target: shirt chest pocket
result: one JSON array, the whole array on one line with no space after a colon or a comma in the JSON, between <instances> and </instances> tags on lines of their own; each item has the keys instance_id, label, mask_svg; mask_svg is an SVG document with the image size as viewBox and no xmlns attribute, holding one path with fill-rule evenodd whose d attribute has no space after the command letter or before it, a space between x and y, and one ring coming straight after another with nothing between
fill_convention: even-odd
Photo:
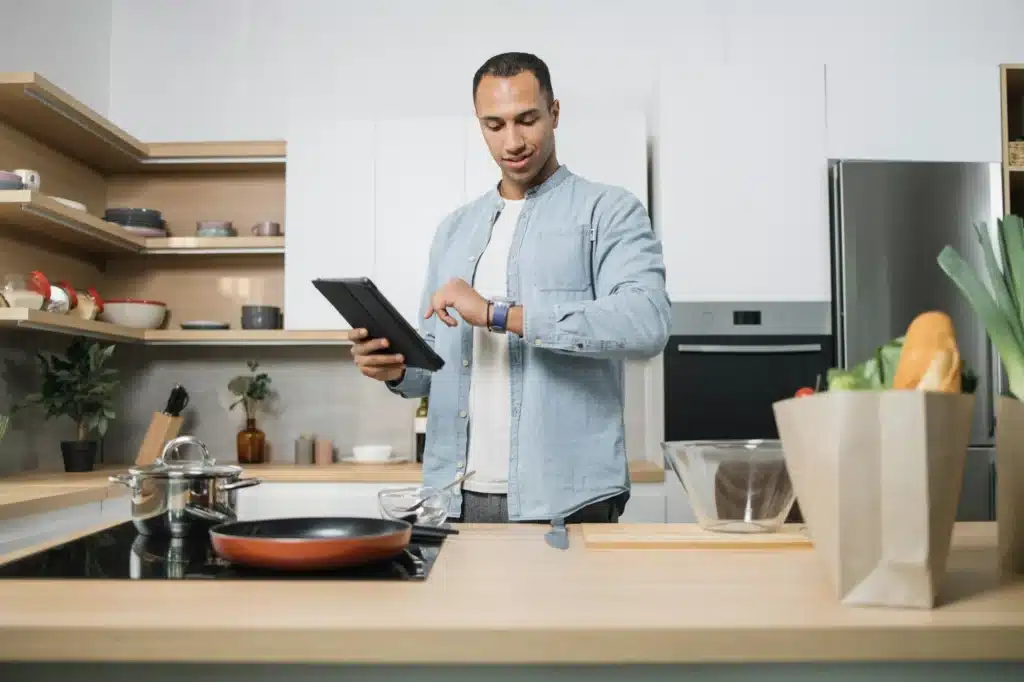
<instances>
[{"instance_id":1,"label":"shirt chest pocket","mask_svg":"<svg viewBox=\"0 0 1024 682\"><path fill-rule=\"evenodd\" d=\"M536 289L543 291L588 291L591 287L591 227L587 224L558 225L550 224L538 228L534 241L533 278Z\"/></svg>"}]
</instances>

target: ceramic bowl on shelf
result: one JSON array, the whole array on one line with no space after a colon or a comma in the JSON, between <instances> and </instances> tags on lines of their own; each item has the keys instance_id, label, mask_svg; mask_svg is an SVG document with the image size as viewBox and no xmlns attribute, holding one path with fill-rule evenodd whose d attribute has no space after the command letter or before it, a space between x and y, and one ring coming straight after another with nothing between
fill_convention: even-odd
<instances>
[{"instance_id":1,"label":"ceramic bowl on shelf","mask_svg":"<svg viewBox=\"0 0 1024 682\"><path fill-rule=\"evenodd\" d=\"M126 227L153 228L165 228L165 223L159 210L147 208L108 208L104 214L104 220Z\"/></svg>"},{"instance_id":2,"label":"ceramic bowl on shelf","mask_svg":"<svg viewBox=\"0 0 1024 682\"><path fill-rule=\"evenodd\" d=\"M0 190L19 190L24 188L23 182L21 177L15 173L7 171L0 171Z\"/></svg>"},{"instance_id":3,"label":"ceramic bowl on shelf","mask_svg":"<svg viewBox=\"0 0 1024 682\"><path fill-rule=\"evenodd\" d=\"M201 220L196 222L196 235L200 237L232 237L237 236L237 231L233 226L232 221L218 220Z\"/></svg>"},{"instance_id":4,"label":"ceramic bowl on shelf","mask_svg":"<svg viewBox=\"0 0 1024 682\"><path fill-rule=\"evenodd\" d=\"M662 443L664 455L686 492L699 525L706 530L733 533L754 533L775 532L781 529L796 500L795 490L788 474L780 440L679 441Z\"/></svg>"},{"instance_id":5,"label":"ceramic bowl on shelf","mask_svg":"<svg viewBox=\"0 0 1024 682\"><path fill-rule=\"evenodd\" d=\"M156 301L127 298L105 300L101 319L121 326L139 329L157 329L163 324L167 311L166 303Z\"/></svg>"}]
</instances>

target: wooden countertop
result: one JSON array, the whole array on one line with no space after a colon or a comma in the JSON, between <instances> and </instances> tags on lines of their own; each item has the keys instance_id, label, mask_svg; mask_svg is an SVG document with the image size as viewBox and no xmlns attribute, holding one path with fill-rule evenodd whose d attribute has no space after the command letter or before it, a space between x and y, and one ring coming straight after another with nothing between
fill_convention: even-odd
<instances>
[{"instance_id":1,"label":"wooden countertop","mask_svg":"<svg viewBox=\"0 0 1024 682\"><path fill-rule=\"evenodd\" d=\"M587 550L578 527L572 527L569 551L552 550L543 540L543 525L462 526L462 534L449 539L427 581L421 583L296 581L228 582L170 580L110 581L0 580L0 660L81 661L440 663L650 663L951 660L1020 660L1024 655L1024 580L1000 586L995 576L994 523L959 524L943 592L946 605L931 611L843 608L832 594L814 550Z\"/></svg>"},{"instance_id":2,"label":"wooden countertop","mask_svg":"<svg viewBox=\"0 0 1024 682\"><path fill-rule=\"evenodd\" d=\"M77 473L32 471L0 478L0 521L52 511L101 500L128 493L124 487L108 482L108 475L125 471L125 466L103 468L92 472ZM257 477L269 482L414 483L422 481L422 466L413 462L392 464L359 464L343 463L324 466L301 466L285 464L252 465L244 467L246 476ZM664 480L664 469L656 463L648 461L634 461L629 464L633 483L656 483Z\"/></svg>"}]
</instances>

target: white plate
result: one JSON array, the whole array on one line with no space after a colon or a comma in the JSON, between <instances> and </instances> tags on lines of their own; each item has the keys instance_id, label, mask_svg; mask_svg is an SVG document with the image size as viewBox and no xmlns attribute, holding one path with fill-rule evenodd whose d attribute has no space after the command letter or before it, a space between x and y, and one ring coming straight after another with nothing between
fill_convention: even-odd
<instances>
[{"instance_id":1,"label":"white plate","mask_svg":"<svg viewBox=\"0 0 1024 682\"><path fill-rule=\"evenodd\" d=\"M87 207L83 203L60 197L54 196L50 197L55 201L64 205L71 208L83 211L87 211Z\"/></svg>"},{"instance_id":2,"label":"white plate","mask_svg":"<svg viewBox=\"0 0 1024 682\"><path fill-rule=\"evenodd\" d=\"M182 329L203 330L222 330L229 329L230 325L226 323L214 321L208 321L195 320L182 322L180 325Z\"/></svg>"}]
</instances>

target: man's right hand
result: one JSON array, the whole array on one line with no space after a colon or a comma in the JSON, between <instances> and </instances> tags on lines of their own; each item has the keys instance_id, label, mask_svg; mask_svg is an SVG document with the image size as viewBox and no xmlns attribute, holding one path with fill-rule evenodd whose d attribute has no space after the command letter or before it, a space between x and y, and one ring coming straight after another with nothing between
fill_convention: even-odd
<instances>
[{"instance_id":1,"label":"man's right hand","mask_svg":"<svg viewBox=\"0 0 1024 682\"><path fill-rule=\"evenodd\" d=\"M389 354L377 352L388 347L388 339L369 339L367 330L363 329L353 330L352 337L353 341L352 352L355 363L363 375L381 381L399 381L404 375L405 370L404 357L399 354Z\"/></svg>"}]
</instances>

